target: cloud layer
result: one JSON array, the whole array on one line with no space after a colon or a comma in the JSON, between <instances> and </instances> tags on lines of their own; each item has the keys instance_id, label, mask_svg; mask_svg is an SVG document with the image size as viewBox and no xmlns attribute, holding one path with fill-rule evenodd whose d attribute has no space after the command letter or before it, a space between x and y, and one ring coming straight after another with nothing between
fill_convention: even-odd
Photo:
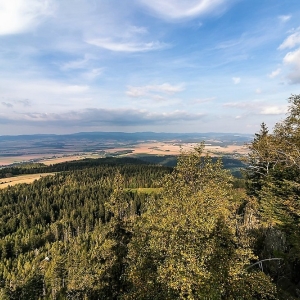
<instances>
[{"instance_id":1,"label":"cloud layer","mask_svg":"<svg viewBox=\"0 0 300 300\"><path fill-rule=\"evenodd\" d=\"M134 126L161 125L179 122L190 122L201 119L204 115L199 113L196 114L188 113L184 111L175 111L167 113L155 113L143 110L131 109L108 109L90 108L85 110L75 111L71 111L63 113L36 113L14 114L8 117L0 114L0 124L19 124L23 126L78 126L82 127L109 126Z\"/></svg>"}]
</instances>

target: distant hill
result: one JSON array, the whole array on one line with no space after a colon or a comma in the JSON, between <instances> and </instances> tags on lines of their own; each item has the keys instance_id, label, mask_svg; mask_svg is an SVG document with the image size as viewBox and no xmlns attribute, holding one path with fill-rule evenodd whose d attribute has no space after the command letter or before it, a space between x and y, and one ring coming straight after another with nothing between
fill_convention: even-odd
<instances>
[{"instance_id":1,"label":"distant hill","mask_svg":"<svg viewBox=\"0 0 300 300\"><path fill-rule=\"evenodd\" d=\"M132 133L118 132L80 132L80 133L57 135L59 134L45 134L23 135L4 135L0 136L0 142L9 141L58 141L66 141L66 139L72 140L77 139L99 140L130 141L151 140L164 141L168 141L175 140L185 142L190 142L201 141L209 139L222 139L222 141L231 142L239 142L241 143L246 142L252 139L253 135L248 134L230 133L216 133L212 132L204 133L167 133L145 132L136 132Z\"/></svg>"},{"instance_id":2,"label":"distant hill","mask_svg":"<svg viewBox=\"0 0 300 300\"><path fill-rule=\"evenodd\" d=\"M82 132L78 133L60 135L52 134L45 134L23 135L11 136L13 135L0 136L0 166L13 165L26 162L34 163L41 162L41 158L53 159L59 157L68 157L68 161L72 155L73 159L77 159L78 154L82 158L89 155L94 155L93 158L107 156L117 156L128 155L134 152L137 147L141 148L143 154L178 154L176 153L171 153L168 146L175 148L178 153L181 146L185 144L194 144L204 142L207 146L218 147L222 147L221 150L229 146L241 146L253 139L252 135L248 134L226 133L166 133L144 132L124 133L126 132ZM143 149L142 144L147 144L159 143L166 143L165 147L149 145ZM235 147L231 153L237 152ZM226 149L227 154L229 148Z\"/></svg>"}]
</instances>

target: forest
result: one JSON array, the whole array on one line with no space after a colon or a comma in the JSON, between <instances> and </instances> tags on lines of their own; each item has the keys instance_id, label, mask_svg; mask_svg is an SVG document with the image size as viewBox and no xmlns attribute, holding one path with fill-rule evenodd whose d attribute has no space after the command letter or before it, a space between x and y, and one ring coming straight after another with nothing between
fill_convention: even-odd
<instances>
[{"instance_id":1,"label":"forest","mask_svg":"<svg viewBox=\"0 0 300 300\"><path fill-rule=\"evenodd\" d=\"M286 117L270 131L264 123L249 145L249 153L244 162L248 166L242 171L243 179L234 178L224 167L222 160L203 155L204 144L200 144L193 151L180 153L175 167L163 166L132 158L108 158L68 162L47 167L37 164L16 168L5 168L0 170L0 177L29 173L58 172L53 176L44 177L31 184L20 184L0 190L0 299L7 300L117 299L165 300L170 299L300 299L300 289L300 95L292 95L289 99L289 108Z\"/></svg>"}]
</instances>

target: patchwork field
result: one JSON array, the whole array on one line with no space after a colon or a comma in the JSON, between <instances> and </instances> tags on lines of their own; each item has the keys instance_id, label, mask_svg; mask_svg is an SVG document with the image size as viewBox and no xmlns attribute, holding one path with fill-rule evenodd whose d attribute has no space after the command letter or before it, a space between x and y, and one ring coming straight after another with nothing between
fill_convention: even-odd
<instances>
[{"instance_id":1,"label":"patchwork field","mask_svg":"<svg viewBox=\"0 0 300 300\"><path fill-rule=\"evenodd\" d=\"M182 151L188 151L193 149L199 143L187 143L153 142L144 142L146 143L141 143L124 147L120 147L116 146L97 153L95 150L93 153L79 153L66 155L64 154L58 154L52 155L52 153L46 154L35 154L18 156L0 157L0 166L7 166L13 164L27 162L31 161L38 162L48 165L64 162L79 160L87 158L99 158L105 155L115 155L119 156L143 154L158 155L178 155ZM204 152L216 156L231 154L236 154L245 155L248 151L245 145L229 145L223 146L206 144Z\"/></svg>"},{"instance_id":2,"label":"patchwork field","mask_svg":"<svg viewBox=\"0 0 300 300\"><path fill-rule=\"evenodd\" d=\"M153 133L149 132L135 133L98 132L94 133L82 133L67 135L42 135L20 136L0 136L0 168L11 165L16 165L24 163L42 163L47 165L87 158L97 158L109 156L142 155L178 155L182 149L184 151L189 151L201 142L205 141L205 153L209 153L213 156L236 155L244 155L248 152L244 144L251 140L252 136L224 133L194 133L190 134L168 133Z\"/></svg>"}]
</instances>

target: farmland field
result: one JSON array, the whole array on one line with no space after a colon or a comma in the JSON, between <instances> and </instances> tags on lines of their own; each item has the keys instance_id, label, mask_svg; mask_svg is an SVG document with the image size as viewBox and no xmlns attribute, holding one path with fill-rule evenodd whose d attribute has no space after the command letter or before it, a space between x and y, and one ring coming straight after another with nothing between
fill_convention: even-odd
<instances>
[{"instance_id":1,"label":"farmland field","mask_svg":"<svg viewBox=\"0 0 300 300\"><path fill-rule=\"evenodd\" d=\"M29 174L12 177L4 178L0 179L0 189L7 188L5 187L11 186L22 183L26 183L28 184L34 182L34 181L46 176L52 175L52 176L56 174L54 173L43 173L41 174Z\"/></svg>"},{"instance_id":2,"label":"farmland field","mask_svg":"<svg viewBox=\"0 0 300 300\"><path fill-rule=\"evenodd\" d=\"M134 156L147 154L148 155L178 155L182 149L184 151L189 151L201 142L205 142L205 152L213 156L225 156L223 155L242 156L248 152L245 144L251 140L251 135L222 134L220 133L186 134L162 133L113 133L97 132L95 133L82 133L67 135L43 135L21 136L0 136L0 167L23 164L21 163L42 163L47 165L87 158L97 158L111 156Z\"/></svg>"}]
</instances>

